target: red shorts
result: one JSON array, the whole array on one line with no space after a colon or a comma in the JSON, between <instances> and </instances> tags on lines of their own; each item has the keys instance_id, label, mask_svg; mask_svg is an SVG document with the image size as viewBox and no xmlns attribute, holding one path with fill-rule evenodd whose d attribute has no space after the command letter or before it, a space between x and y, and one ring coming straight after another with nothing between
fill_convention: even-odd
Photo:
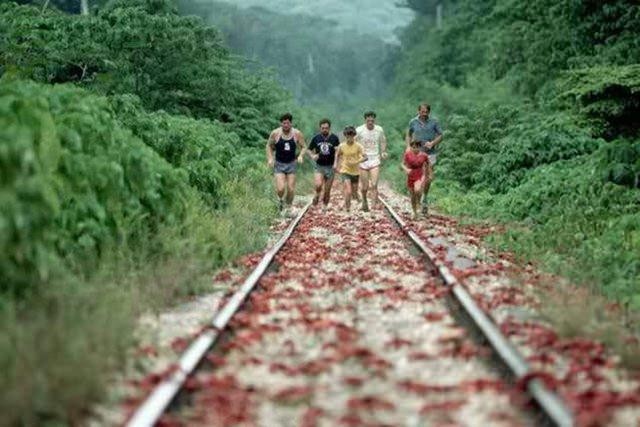
<instances>
[{"instance_id":1,"label":"red shorts","mask_svg":"<svg viewBox=\"0 0 640 427\"><path fill-rule=\"evenodd\" d=\"M418 173L414 173L413 169L408 175L407 180L407 187L411 190L413 191L415 183L423 179L424 175L422 169L417 169Z\"/></svg>"}]
</instances>

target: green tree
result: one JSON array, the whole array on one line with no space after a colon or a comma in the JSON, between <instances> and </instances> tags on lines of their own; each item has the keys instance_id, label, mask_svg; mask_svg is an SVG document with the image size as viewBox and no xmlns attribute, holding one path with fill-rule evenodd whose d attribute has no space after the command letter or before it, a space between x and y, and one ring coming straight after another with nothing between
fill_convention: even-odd
<instances>
[{"instance_id":1,"label":"green tree","mask_svg":"<svg viewBox=\"0 0 640 427\"><path fill-rule=\"evenodd\" d=\"M243 124L249 110L263 118L259 126L265 126L276 115L274 110L286 94L267 78L245 72L237 60L229 54L218 31L205 25L200 19L180 17L174 10L173 3L161 0L119 1L113 2L93 16L84 17L61 14L8 4L0 4L0 16L5 24L0 30L0 72L49 83L71 82L106 95L128 93L137 95L142 101L145 108L218 120L236 126L243 137L254 138L262 134L255 132L256 126L247 128Z\"/></svg>"},{"instance_id":2,"label":"green tree","mask_svg":"<svg viewBox=\"0 0 640 427\"><path fill-rule=\"evenodd\" d=\"M298 101L305 104L322 101L341 102L354 98L369 98L383 95L392 79L393 65L396 58L397 47L385 42L380 38L370 35L363 35L352 29L346 30L339 28L336 22L317 16L279 14L261 7L244 9L221 2L196 3L188 1L180 1L180 9L186 13L195 13L219 28L230 48L235 52L251 59L255 63L247 63L250 69L255 70L265 66L272 67L281 83L293 92Z\"/></svg>"}]
</instances>

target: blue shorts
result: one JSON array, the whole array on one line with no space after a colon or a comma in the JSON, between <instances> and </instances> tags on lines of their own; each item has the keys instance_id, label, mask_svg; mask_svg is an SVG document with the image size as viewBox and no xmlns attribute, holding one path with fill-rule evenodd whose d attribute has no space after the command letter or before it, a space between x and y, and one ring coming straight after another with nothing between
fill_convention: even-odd
<instances>
[{"instance_id":1,"label":"blue shorts","mask_svg":"<svg viewBox=\"0 0 640 427\"><path fill-rule=\"evenodd\" d=\"M274 164L274 174L283 174L287 175L296 173L297 162L295 160L289 163L283 163L276 160Z\"/></svg>"},{"instance_id":2,"label":"blue shorts","mask_svg":"<svg viewBox=\"0 0 640 427\"><path fill-rule=\"evenodd\" d=\"M334 171L333 166L328 166L315 164L315 172L322 175L325 179L333 179L334 177L335 172Z\"/></svg>"}]
</instances>

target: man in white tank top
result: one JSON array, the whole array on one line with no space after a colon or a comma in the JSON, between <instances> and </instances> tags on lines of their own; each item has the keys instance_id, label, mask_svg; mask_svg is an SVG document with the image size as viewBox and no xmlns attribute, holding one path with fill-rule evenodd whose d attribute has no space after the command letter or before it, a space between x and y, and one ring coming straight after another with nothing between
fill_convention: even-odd
<instances>
[{"instance_id":1,"label":"man in white tank top","mask_svg":"<svg viewBox=\"0 0 640 427\"><path fill-rule=\"evenodd\" d=\"M377 205L378 199L378 183L381 161L387 158L387 141L382 127L375 124L376 116L376 112L369 111L364 114L365 123L357 128L357 135L356 140L363 146L367 160L360 164L360 181L362 197L362 208L365 212L369 210L367 195L370 186L372 191L373 203Z\"/></svg>"}]
</instances>

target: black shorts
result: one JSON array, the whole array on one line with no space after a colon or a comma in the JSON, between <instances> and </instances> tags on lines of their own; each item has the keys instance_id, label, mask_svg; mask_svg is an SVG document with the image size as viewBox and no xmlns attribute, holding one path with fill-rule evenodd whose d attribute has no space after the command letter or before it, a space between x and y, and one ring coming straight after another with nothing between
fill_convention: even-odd
<instances>
[{"instance_id":1,"label":"black shorts","mask_svg":"<svg viewBox=\"0 0 640 427\"><path fill-rule=\"evenodd\" d=\"M341 180L344 182L349 181L353 184L358 184L359 180L359 175L352 175L344 173L342 173L341 176Z\"/></svg>"}]
</instances>

